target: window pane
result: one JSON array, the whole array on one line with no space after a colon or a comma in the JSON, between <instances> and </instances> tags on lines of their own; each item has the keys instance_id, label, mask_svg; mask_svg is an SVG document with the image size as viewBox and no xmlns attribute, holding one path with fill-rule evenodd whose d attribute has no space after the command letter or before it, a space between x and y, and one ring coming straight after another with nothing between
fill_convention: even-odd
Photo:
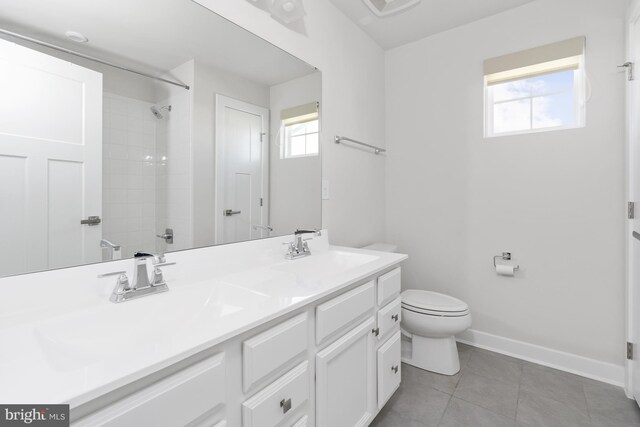
<instances>
[{"instance_id":1,"label":"window pane","mask_svg":"<svg viewBox=\"0 0 640 427\"><path fill-rule=\"evenodd\" d=\"M314 120L306 123L307 127L306 132L309 133L315 133L319 132L319 122L318 120Z\"/></svg>"},{"instance_id":2,"label":"window pane","mask_svg":"<svg viewBox=\"0 0 640 427\"><path fill-rule=\"evenodd\" d=\"M574 82L574 70L568 70L544 75L528 79L526 81L531 85L533 96L538 95L569 91L573 90Z\"/></svg>"},{"instance_id":3,"label":"window pane","mask_svg":"<svg viewBox=\"0 0 640 427\"><path fill-rule=\"evenodd\" d=\"M531 96L548 94L573 90L575 72L572 70L568 70L519 80L502 83L490 86L493 96L494 102L512 100Z\"/></svg>"},{"instance_id":4,"label":"window pane","mask_svg":"<svg viewBox=\"0 0 640 427\"><path fill-rule=\"evenodd\" d=\"M299 124L291 125L287 126L288 132L289 130L290 135L294 136L298 135L302 135L306 133L306 124L302 123L304 124Z\"/></svg>"},{"instance_id":5,"label":"window pane","mask_svg":"<svg viewBox=\"0 0 640 427\"><path fill-rule=\"evenodd\" d=\"M497 102L515 99L527 97L531 96L531 89L526 80L519 80L508 82L490 86L490 90L492 91L494 102Z\"/></svg>"},{"instance_id":6,"label":"window pane","mask_svg":"<svg viewBox=\"0 0 640 427\"><path fill-rule=\"evenodd\" d=\"M315 133L307 135L307 154L310 155L318 154L319 152L319 135L318 133Z\"/></svg>"},{"instance_id":7,"label":"window pane","mask_svg":"<svg viewBox=\"0 0 640 427\"><path fill-rule=\"evenodd\" d=\"M304 155L306 150L305 141L305 136L295 136L290 139L290 145L289 156L299 156Z\"/></svg>"},{"instance_id":8,"label":"window pane","mask_svg":"<svg viewBox=\"0 0 640 427\"><path fill-rule=\"evenodd\" d=\"M533 98L533 128L538 129L543 128L563 126L568 127L575 125L575 111L573 93L563 93L559 94Z\"/></svg>"},{"instance_id":9,"label":"window pane","mask_svg":"<svg viewBox=\"0 0 640 427\"><path fill-rule=\"evenodd\" d=\"M527 130L531 128L530 120L531 116L530 103L530 99L522 100L502 103L494 105L493 130L494 133L514 132L518 131Z\"/></svg>"}]
</instances>

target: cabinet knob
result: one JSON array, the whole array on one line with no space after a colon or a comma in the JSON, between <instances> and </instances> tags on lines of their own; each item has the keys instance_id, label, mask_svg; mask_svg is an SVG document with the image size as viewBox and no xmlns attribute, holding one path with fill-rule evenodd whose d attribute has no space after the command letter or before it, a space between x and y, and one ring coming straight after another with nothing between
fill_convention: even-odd
<instances>
[{"instance_id":1,"label":"cabinet knob","mask_svg":"<svg viewBox=\"0 0 640 427\"><path fill-rule=\"evenodd\" d=\"M372 329L372 333L376 336L379 336L380 332L379 328L374 328L376 329Z\"/></svg>"},{"instance_id":2,"label":"cabinet knob","mask_svg":"<svg viewBox=\"0 0 640 427\"><path fill-rule=\"evenodd\" d=\"M283 412L283 413L287 413L291 408L292 405L291 398L287 399L284 399L280 401L280 407L282 408Z\"/></svg>"},{"instance_id":3,"label":"cabinet knob","mask_svg":"<svg viewBox=\"0 0 640 427\"><path fill-rule=\"evenodd\" d=\"M393 372L397 374L398 372L399 367L397 364L396 366L392 366L391 369Z\"/></svg>"},{"instance_id":4,"label":"cabinet knob","mask_svg":"<svg viewBox=\"0 0 640 427\"><path fill-rule=\"evenodd\" d=\"M398 322L399 318L399 315L397 314L395 314L391 316L394 321L397 322Z\"/></svg>"}]
</instances>

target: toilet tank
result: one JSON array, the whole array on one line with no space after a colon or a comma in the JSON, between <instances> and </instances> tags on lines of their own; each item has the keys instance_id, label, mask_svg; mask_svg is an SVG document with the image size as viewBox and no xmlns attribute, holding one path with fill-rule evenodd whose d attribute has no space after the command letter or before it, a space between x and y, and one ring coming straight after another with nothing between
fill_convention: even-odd
<instances>
[{"instance_id":1,"label":"toilet tank","mask_svg":"<svg viewBox=\"0 0 640 427\"><path fill-rule=\"evenodd\" d=\"M388 243L376 243L362 247L362 249L372 250L386 252L397 252L398 248L397 245L392 244Z\"/></svg>"}]
</instances>

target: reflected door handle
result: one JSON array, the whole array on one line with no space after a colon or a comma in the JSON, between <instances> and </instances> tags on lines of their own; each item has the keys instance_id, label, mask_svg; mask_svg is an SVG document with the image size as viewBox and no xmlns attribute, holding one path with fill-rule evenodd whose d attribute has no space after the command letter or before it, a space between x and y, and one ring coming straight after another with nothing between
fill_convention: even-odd
<instances>
[{"instance_id":1,"label":"reflected door handle","mask_svg":"<svg viewBox=\"0 0 640 427\"><path fill-rule=\"evenodd\" d=\"M224 215L226 216L230 216L234 215L241 214L241 211L234 211L230 209L228 209L224 211Z\"/></svg>"},{"instance_id":2,"label":"reflected door handle","mask_svg":"<svg viewBox=\"0 0 640 427\"><path fill-rule=\"evenodd\" d=\"M86 219L84 219L80 221L81 225L87 225L92 226L99 225L101 222L101 218L98 216L90 216Z\"/></svg>"},{"instance_id":3,"label":"reflected door handle","mask_svg":"<svg viewBox=\"0 0 640 427\"><path fill-rule=\"evenodd\" d=\"M164 239L167 244L173 244L174 240L174 233L172 229L166 227L165 232L166 233L159 235L161 234L156 235L156 237L163 239Z\"/></svg>"}]
</instances>

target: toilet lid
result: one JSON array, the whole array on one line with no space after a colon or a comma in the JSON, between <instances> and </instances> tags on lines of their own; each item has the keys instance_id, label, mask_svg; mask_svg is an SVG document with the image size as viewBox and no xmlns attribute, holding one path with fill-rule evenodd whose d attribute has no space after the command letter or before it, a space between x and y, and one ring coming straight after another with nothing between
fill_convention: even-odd
<instances>
[{"instance_id":1,"label":"toilet lid","mask_svg":"<svg viewBox=\"0 0 640 427\"><path fill-rule=\"evenodd\" d=\"M429 291L417 290L407 290L402 293L402 304L423 310L427 310L433 312L438 312L453 313L464 312L468 310L468 305L464 302L456 298L447 295Z\"/></svg>"}]
</instances>

